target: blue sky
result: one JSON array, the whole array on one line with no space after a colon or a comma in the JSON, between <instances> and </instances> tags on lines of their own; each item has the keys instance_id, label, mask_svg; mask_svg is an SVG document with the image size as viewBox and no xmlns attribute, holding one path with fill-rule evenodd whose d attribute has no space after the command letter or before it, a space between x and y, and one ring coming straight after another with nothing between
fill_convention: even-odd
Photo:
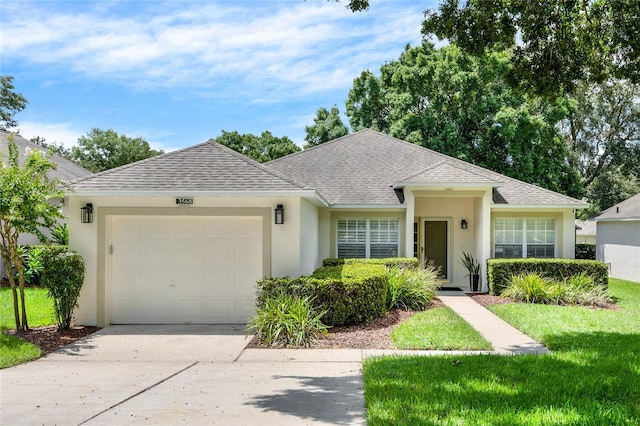
<instances>
[{"instance_id":1,"label":"blue sky","mask_svg":"<svg viewBox=\"0 0 640 426\"><path fill-rule=\"evenodd\" d=\"M38 136L70 146L92 128L111 129L131 137L143 137L155 148L170 150L192 145L220 135L222 130L258 134L267 129L277 136L288 136L301 146L304 142L304 126L312 124L317 108L337 105L342 111L354 78L367 68L377 73L383 63L397 59L407 43L414 45L421 42L420 26L424 9L435 6L434 2L372 0L369 12L352 13L341 3L323 0L257 1L19 1L3 0L0 4L0 74L14 76L15 89L29 100L27 108L17 116L21 135L28 138Z\"/></svg>"}]
</instances>

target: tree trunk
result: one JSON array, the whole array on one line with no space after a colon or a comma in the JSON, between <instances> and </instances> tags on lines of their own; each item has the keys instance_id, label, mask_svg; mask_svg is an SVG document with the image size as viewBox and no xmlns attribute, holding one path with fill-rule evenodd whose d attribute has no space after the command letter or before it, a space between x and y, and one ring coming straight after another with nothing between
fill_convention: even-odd
<instances>
[{"instance_id":1,"label":"tree trunk","mask_svg":"<svg viewBox=\"0 0 640 426\"><path fill-rule=\"evenodd\" d=\"M3 261L8 278L13 297L14 317L16 326L16 330L20 330L20 321L18 297L17 289L10 261L8 261L3 255Z\"/></svg>"},{"instance_id":2,"label":"tree trunk","mask_svg":"<svg viewBox=\"0 0 640 426\"><path fill-rule=\"evenodd\" d=\"M21 329L20 330L24 331L28 331L29 329L27 317L26 305L25 300L25 293L24 291L25 283L22 265L16 268L18 269L18 280L20 292L22 319Z\"/></svg>"}]
</instances>

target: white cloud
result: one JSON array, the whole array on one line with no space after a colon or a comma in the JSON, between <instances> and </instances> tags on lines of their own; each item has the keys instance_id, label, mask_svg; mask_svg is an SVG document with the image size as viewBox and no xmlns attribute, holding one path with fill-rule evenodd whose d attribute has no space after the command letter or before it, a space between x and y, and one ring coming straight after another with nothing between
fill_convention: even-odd
<instances>
[{"instance_id":1,"label":"white cloud","mask_svg":"<svg viewBox=\"0 0 640 426\"><path fill-rule=\"evenodd\" d=\"M136 2L112 3L109 8L100 2L70 2L72 6L50 10L48 2L24 3L4 2L3 24L0 30L4 57L41 65L58 66L91 78L115 81L143 90L178 86L199 92L215 91L221 96L233 94L258 98L273 97L287 98L320 91L348 88L363 69L380 66L384 61L395 59L406 42L420 42L421 8L410 2L403 2L401 8L391 2L376 3L377 12L351 13L342 2L277 2L279 3L241 2ZM125 18L121 9L127 9Z\"/></svg>"},{"instance_id":2,"label":"white cloud","mask_svg":"<svg viewBox=\"0 0 640 426\"><path fill-rule=\"evenodd\" d=\"M31 139L37 136L45 138L47 142L56 142L62 144L68 148L76 144L79 137L87 133L73 127L74 126L68 123L42 123L31 121L20 121L19 126L21 136L27 139Z\"/></svg>"}]
</instances>

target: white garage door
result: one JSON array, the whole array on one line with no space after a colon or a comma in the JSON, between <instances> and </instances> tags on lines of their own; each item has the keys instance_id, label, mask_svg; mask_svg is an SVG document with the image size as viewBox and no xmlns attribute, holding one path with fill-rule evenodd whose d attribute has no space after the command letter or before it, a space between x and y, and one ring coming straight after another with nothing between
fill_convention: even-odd
<instances>
[{"instance_id":1,"label":"white garage door","mask_svg":"<svg viewBox=\"0 0 640 426\"><path fill-rule=\"evenodd\" d=\"M262 217L114 216L111 220L110 276L109 280L110 320L114 324L149 323L244 323L254 312L255 283L262 277Z\"/></svg>"}]
</instances>

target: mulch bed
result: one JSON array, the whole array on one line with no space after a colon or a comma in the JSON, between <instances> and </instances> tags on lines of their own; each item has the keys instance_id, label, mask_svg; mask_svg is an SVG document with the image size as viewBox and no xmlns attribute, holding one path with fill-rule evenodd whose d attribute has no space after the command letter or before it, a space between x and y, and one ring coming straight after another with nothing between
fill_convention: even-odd
<instances>
[{"instance_id":1,"label":"mulch bed","mask_svg":"<svg viewBox=\"0 0 640 426\"><path fill-rule=\"evenodd\" d=\"M57 350L61 348L101 329L100 327L90 326L75 326L68 330L57 331L57 326L47 326L45 327L36 327L31 329L27 332L17 332L14 330L8 330L6 333L14 336L38 346L44 353L49 353Z\"/></svg>"}]
</instances>

